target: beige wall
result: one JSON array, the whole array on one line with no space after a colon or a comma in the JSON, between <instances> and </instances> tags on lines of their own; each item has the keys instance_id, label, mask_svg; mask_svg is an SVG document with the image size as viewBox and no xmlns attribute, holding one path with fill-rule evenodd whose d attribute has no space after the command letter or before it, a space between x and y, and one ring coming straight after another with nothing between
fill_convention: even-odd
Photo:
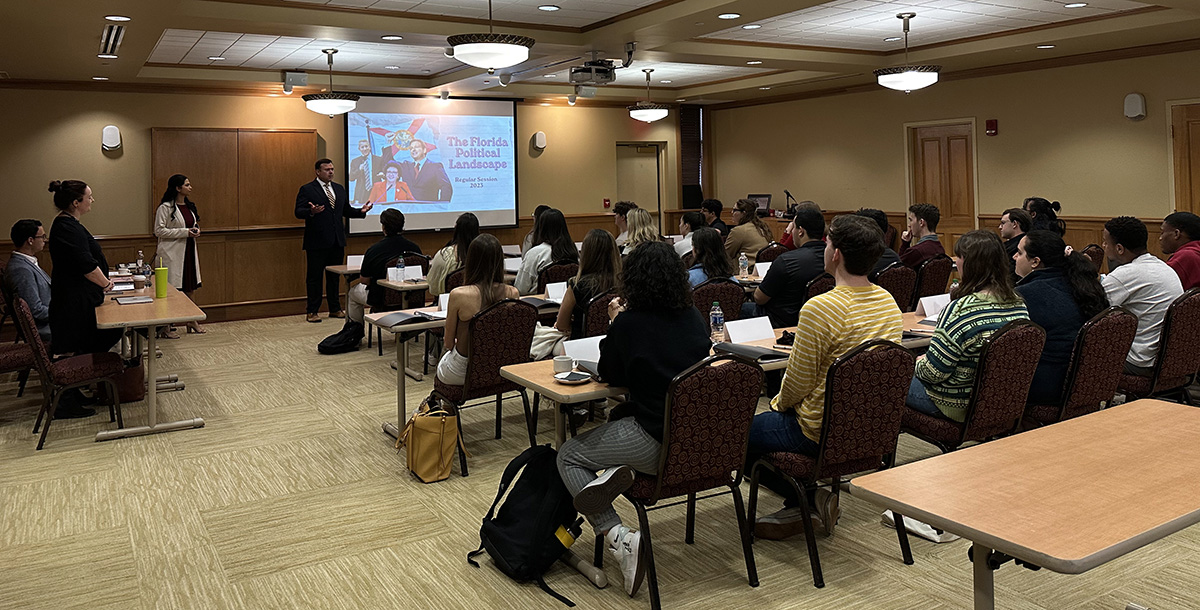
<instances>
[{"instance_id":1,"label":"beige wall","mask_svg":"<svg viewBox=\"0 0 1200 610\"><path fill-rule=\"evenodd\" d=\"M310 113L299 99L188 94L109 93L0 89L0 108L4 108L6 142L0 154L0 181L4 204L0 205L0 227L6 230L18 218L33 217L49 222L55 214L46 185L52 179L83 179L91 185L98 202L84 222L95 235L133 235L150 233L152 207L165 185L150 185L150 131L152 127L285 128L318 129L320 151L340 166L344 161L343 120ZM519 200L524 215L543 202L569 213L603 212L602 198L616 199L616 143L621 142L653 141L666 143L666 184L677 184L676 121L674 116L650 126L630 119L623 108L548 107L522 104L517 111ZM100 131L107 123L121 127L124 148L118 155L105 154L100 147ZM538 154L529 142L538 129L547 133L548 148ZM664 208L677 207L677 188L667 188ZM194 199L204 205L204 185L197 184ZM289 199L264 204L292 207L295 201Z\"/></svg>"},{"instance_id":2,"label":"beige wall","mask_svg":"<svg viewBox=\"0 0 1200 610\"><path fill-rule=\"evenodd\" d=\"M1123 214L1160 218L1171 210L1167 101L1200 98L1200 51L939 83L908 95L886 90L712 112L715 185L718 197L728 202L753 192L771 192L781 201L785 187L800 199L812 199L827 209L856 209L862 205L895 211L906 207L905 123L974 117L977 125L978 206L981 213L997 213L1034 195L1061 201L1064 215L1105 216ZM1123 117L1122 100L1127 93L1140 92L1147 98L1148 118L1136 123ZM983 133L985 119L999 119L999 136L987 137Z\"/></svg>"}]
</instances>

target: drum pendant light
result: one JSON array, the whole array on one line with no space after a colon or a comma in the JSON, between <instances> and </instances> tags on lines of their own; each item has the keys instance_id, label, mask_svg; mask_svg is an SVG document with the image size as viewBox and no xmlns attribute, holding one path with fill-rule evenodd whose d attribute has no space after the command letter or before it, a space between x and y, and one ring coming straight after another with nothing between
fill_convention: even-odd
<instances>
[{"instance_id":1,"label":"drum pendant light","mask_svg":"<svg viewBox=\"0 0 1200 610\"><path fill-rule=\"evenodd\" d=\"M314 112L331 116L345 113L354 110L359 99L359 95L348 93L338 93L334 91L332 79L333 55L337 53L337 49L331 48L322 50L327 56L329 71L329 92L325 93L307 94L302 97L307 108Z\"/></svg>"},{"instance_id":2,"label":"drum pendant light","mask_svg":"<svg viewBox=\"0 0 1200 610\"><path fill-rule=\"evenodd\" d=\"M906 93L929 86L937 82L941 65L910 65L908 59L908 44L909 22L917 14L908 12L898 14L897 17L903 21L905 60L905 65L896 67L878 69L874 71L879 85Z\"/></svg>"}]
</instances>

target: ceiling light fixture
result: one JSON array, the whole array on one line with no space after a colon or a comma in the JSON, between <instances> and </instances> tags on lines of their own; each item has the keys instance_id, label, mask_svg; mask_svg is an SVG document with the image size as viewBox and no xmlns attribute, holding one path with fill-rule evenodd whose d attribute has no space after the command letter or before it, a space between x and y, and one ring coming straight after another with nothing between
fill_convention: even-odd
<instances>
[{"instance_id":1,"label":"ceiling light fixture","mask_svg":"<svg viewBox=\"0 0 1200 610\"><path fill-rule=\"evenodd\" d=\"M570 106L574 106L575 105L577 100L577 96L574 94L569 94L567 97L567 101Z\"/></svg>"},{"instance_id":2,"label":"ceiling light fixture","mask_svg":"<svg viewBox=\"0 0 1200 610\"><path fill-rule=\"evenodd\" d=\"M764 87L759 87L759 90L769 90L772 88L769 86L762 86Z\"/></svg>"},{"instance_id":3,"label":"ceiling light fixture","mask_svg":"<svg viewBox=\"0 0 1200 610\"><path fill-rule=\"evenodd\" d=\"M103 59L118 59L118 56L115 54L108 54L102 53L97 55L98 58Z\"/></svg>"},{"instance_id":4,"label":"ceiling light fixture","mask_svg":"<svg viewBox=\"0 0 1200 610\"><path fill-rule=\"evenodd\" d=\"M302 96L307 108L314 112L331 116L348 112L355 109L359 99L359 95L348 93L338 93L334 91L332 79L333 56L339 51L335 48L321 50L327 55L329 74L329 92L309 94Z\"/></svg>"},{"instance_id":5,"label":"ceiling light fixture","mask_svg":"<svg viewBox=\"0 0 1200 610\"><path fill-rule=\"evenodd\" d=\"M557 76L554 74L546 74L542 76L545 78L554 78Z\"/></svg>"},{"instance_id":6,"label":"ceiling light fixture","mask_svg":"<svg viewBox=\"0 0 1200 610\"><path fill-rule=\"evenodd\" d=\"M389 41L396 41L403 40L403 37L399 35L383 35L380 40Z\"/></svg>"},{"instance_id":7,"label":"ceiling light fixture","mask_svg":"<svg viewBox=\"0 0 1200 610\"><path fill-rule=\"evenodd\" d=\"M444 90L439 92L439 96L442 101L448 101L450 96L450 91L446 90Z\"/></svg>"},{"instance_id":8,"label":"ceiling light fixture","mask_svg":"<svg viewBox=\"0 0 1200 610\"><path fill-rule=\"evenodd\" d=\"M1064 4L1064 8L1074 9L1075 8L1082 8L1088 6L1088 4L1083 2L1075 2L1071 3Z\"/></svg>"},{"instance_id":9,"label":"ceiling light fixture","mask_svg":"<svg viewBox=\"0 0 1200 610\"><path fill-rule=\"evenodd\" d=\"M108 81L109 79L108 77L98 76L94 76L90 78L94 81Z\"/></svg>"},{"instance_id":10,"label":"ceiling light fixture","mask_svg":"<svg viewBox=\"0 0 1200 610\"><path fill-rule=\"evenodd\" d=\"M1045 50L1046 49L1051 49L1055 48L1055 45L1049 44L1045 44L1041 45L1037 45L1036 48L1039 49Z\"/></svg>"},{"instance_id":11,"label":"ceiling light fixture","mask_svg":"<svg viewBox=\"0 0 1200 610\"><path fill-rule=\"evenodd\" d=\"M213 61L224 61L226 58L222 56L208 56L208 60Z\"/></svg>"},{"instance_id":12,"label":"ceiling light fixture","mask_svg":"<svg viewBox=\"0 0 1200 610\"><path fill-rule=\"evenodd\" d=\"M903 21L905 60L905 65L896 67L883 68L874 71L879 85L906 93L929 86L937 82L940 69L940 65L910 65L908 59L908 38L910 20L917 14L909 12L897 14L897 18Z\"/></svg>"},{"instance_id":13,"label":"ceiling light fixture","mask_svg":"<svg viewBox=\"0 0 1200 610\"><path fill-rule=\"evenodd\" d=\"M888 37L883 40L886 42L894 42L902 40L902 38L900 37Z\"/></svg>"},{"instance_id":14,"label":"ceiling light fixture","mask_svg":"<svg viewBox=\"0 0 1200 610\"><path fill-rule=\"evenodd\" d=\"M488 0L489 16L488 22L489 28L487 33L477 33L454 35L447 38L447 43L453 47L454 57L465 64L485 69L492 75L497 69L510 67L526 61L529 56L529 51L536 41L532 37L512 34L498 34L493 32L492 3Z\"/></svg>"},{"instance_id":15,"label":"ceiling light fixture","mask_svg":"<svg viewBox=\"0 0 1200 610\"><path fill-rule=\"evenodd\" d=\"M122 15L105 15L105 20L112 22L127 22L132 21L130 17Z\"/></svg>"},{"instance_id":16,"label":"ceiling light fixture","mask_svg":"<svg viewBox=\"0 0 1200 610\"><path fill-rule=\"evenodd\" d=\"M723 13L718 15L718 18L724 20L732 20L740 18L742 16L738 13Z\"/></svg>"},{"instance_id":17,"label":"ceiling light fixture","mask_svg":"<svg viewBox=\"0 0 1200 610\"><path fill-rule=\"evenodd\" d=\"M646 76L647 99L631 106L627 107L630 117L637 120L649 123L665 118L668 114L669 106L662 104L652 103L650 90L651 74L655 69L642 69Z\"/></svg>"},{"instance_id":18,"label":"ceiling light fixture","mask_svg":"<svg viewBox=\"0 0 1200 610\"><path fill-rule=\"evenodd\" d=\"M753 60L749 61L746 61L747 65L761 65L763 62L760 60Z\"/></svg>"},{"instance_id":19,"label":"ceiling light fixture","mask_svg":"<svg viewBox=\"0 0 1200 610\"><path fill-rule=\"evenodd\" d=\"M552 12L560 10L560 6L547 4L548 5L541 5L537 7L540 11Z\"/></svg>"},{"instance_id":20,"label":"ceiling light fixture","mask_svg":"<svg viewBox=\"0 0 1200 610\"><path fill-rule=\"evenodd\" d=\"M754 30L759 29L763 26L759 24L748 24L742 26L742 29L747 30Z\"/></svg>"},{"instance_id":21,"label":"ceiling light fixture","mask_svg":"<svg viewBox=\"0 0 1200 610\"><path fill-rule=\"evenodd\" d=\"M671 80L660 80L660 83L663 84L669 84L673 81Z\"/></svg>"},{"instance_id":22,"label":"ceiling light fixture","mask_svg":"<svg viewBox=\"0 0 1200 610\"><path fill-rule=\"evenodd\" d=\"M393 65L389 65L384 67L386 68L384 69L391 70L399 70L401 66Z\"/></svg>"}]
</instances>

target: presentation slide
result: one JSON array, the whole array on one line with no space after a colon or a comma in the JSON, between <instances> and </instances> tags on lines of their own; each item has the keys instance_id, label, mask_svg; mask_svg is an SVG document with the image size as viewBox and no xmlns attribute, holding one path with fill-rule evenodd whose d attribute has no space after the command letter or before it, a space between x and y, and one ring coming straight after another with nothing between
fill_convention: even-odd
<instances>
[{"instance_id":1,"label":"presentation slide","mask_svg":"<svg viewBox=\"0 0 1200 610\"><path fill-rule=\"evenodd\" d=\"M405 213L405 230L452 229L459 214L473 212L484 227L515 226L517 217L515 150L515 103L511 101L362 96L355 111L345 114L348 165L345 180L353 206L373 205L366 218L350 220L351 234L381 232L379 214L392 207Z\"/></svg>"}]
</instances>

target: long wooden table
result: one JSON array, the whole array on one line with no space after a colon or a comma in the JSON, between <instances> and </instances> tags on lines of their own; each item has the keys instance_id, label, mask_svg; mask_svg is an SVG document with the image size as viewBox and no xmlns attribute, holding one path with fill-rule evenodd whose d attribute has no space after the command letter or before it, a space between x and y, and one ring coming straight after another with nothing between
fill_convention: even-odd
<instances>
[{"instance_id":1,"label":"long wooden table","mask_svg":"<svg viewBox=\"0 0 1200 610\"><path fill-rule=\"evenodd\" d=\"M172 422L158 423L157 418L157 350L156 341L158 329L169 325L205 320L207 315L185 295L168 284L166 298L156 299L151 303L122 305L115 301L116 296L154 296L154 289L149 286L143 289L123 292L117 295L106 294L104 302L96 308L97 328L104 329L147 329L146 396L148 419L148 425L143 426L101 431L95 436L97 441L185 429L202 427L206 424L201 417ZM139 334L134 333L134 356L141 357Z\"/></svg>"},{"instance_id":2,"label":"long wooden table","mask_svg":"<svg viewBox=\"0 0 1200 610\"><path fill-rule=\"evenodd\" d=\"M1063 574L1080 574L1200 521L1200 408L1155 400L1139 400L1081 417L854 479L850 483L851 494L973 541L974 609L994 610L994 570L1010 557Z\"/></svg>"}]
</instances>

